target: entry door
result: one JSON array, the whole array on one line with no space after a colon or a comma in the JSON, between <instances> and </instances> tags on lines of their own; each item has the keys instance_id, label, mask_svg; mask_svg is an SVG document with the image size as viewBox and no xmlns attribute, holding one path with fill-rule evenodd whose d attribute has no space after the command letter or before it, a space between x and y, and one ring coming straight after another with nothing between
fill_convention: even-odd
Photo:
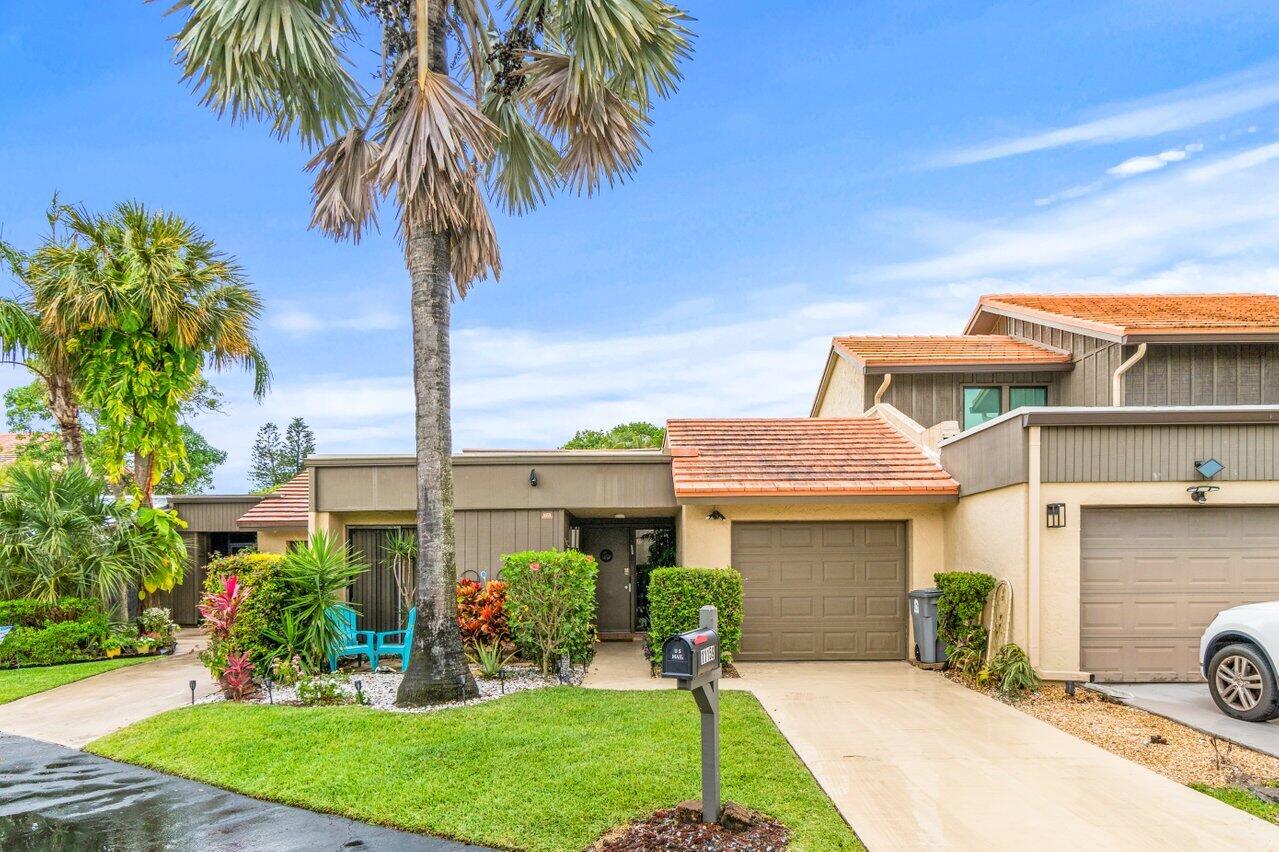
<instances>
[{"instance_id":1,"label":"entry door","mask_svg":"<svg viewBox=\"0 0 1279 852\"><path fill-rule=\"evenodd\" d=\"M348 542L355 556L369 564L370 569L355 580L349 592L349 599L358 613L358 628L362 630L387 631L401 629L403 622L402 604L391 567L392 560L386 549L387 539L398 531L412 528L378 527L349 527Z\"/></svg>"},{"instance_id":2,"label":"entry door","mask_svg":"<svg viewBox=\"0 0 1279 852\"><path fill-rule=\"evenodd\" d=\"M632 598L633 579L630 561L630 530L623 527L585 527L581 534L581 551L594 557L599 569L596 592L597 604L597 627L600 632L631 632L633 611Z\"/></svg>"}]
</instances>

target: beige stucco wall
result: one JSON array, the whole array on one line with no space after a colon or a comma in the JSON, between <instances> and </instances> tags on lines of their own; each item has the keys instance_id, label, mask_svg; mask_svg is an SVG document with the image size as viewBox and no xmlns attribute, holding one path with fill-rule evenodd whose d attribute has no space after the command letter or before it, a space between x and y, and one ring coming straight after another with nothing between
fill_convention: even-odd
<instances>
[{"instance_id":1,"label":"beige stucco wall","mask_svg":"<svg viewBox=\"0 0 1279 852\"><path fill-rule=\"evenodd\" d=\"M314 531L325 531L335 536L341 541L345 541L347 528L353 526L381 526L416 525L416 516L414 512L408 511L367 512L311 512L309 530Z\"/></svg>"},{"instance_id":2,"label":"beige stucco wall","mask_svg":"<svg viewBox=\"0 0 1279 852\"><path fill-rule=\"evenodd\" d=\"M849 417L862 415L866 407L864 397L865 376L845 358L836 355L833 359L834 365L817 413L817 417Z\"/></svg>"},{"instance_id":3,"label":"beige stucco wall","mask_svg":"<svg viewBox=\"0 0 1279 852\"><path fill-rule=\"evenodd\" d=\"M303 528L290 528L286 529L258 529L257 534L257 548L260 553L286 553L289 541L305 540L307 536L307 530Z\"/></svg>"},{"instance_id":4,"label":"beige stucco wall","mask_svg":"<svg viewBox=\"0 0 1279 852\"><path fill-rule=\"evenodd\" d=\"M1039 525L1039 560L1038 653L1033 657L1037 668L1048 677L1063 678L1080 675L1080 575L1082 512L1084 508L1109 507L1193 506L1186 492L1191 482L1159 483L1041 483L1038 504L1027 511L1028 485L1020 484L961 498L960 502L946 510L945 525L947 570L979 570L1009 581L1013 589L1012 640L1029 651L1033 645L1029 632L1031 599L1028 593L1031 567L1027 547L1027 522ZM1209 506L1279 505L1279 482L1220 482L1220 490L1209 497ZM1046 508L1049 503L1065 503L1067 524L1064 528L1046 529Z\"/></svg>"}]
</instances>

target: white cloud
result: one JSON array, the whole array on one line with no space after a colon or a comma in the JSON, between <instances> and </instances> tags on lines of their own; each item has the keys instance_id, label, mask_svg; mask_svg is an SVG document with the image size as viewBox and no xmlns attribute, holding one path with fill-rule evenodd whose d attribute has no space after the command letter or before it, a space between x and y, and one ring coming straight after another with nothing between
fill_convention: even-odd
<instances>
[{"instance_id":1,"label":"white cloud","mask_svg":"<svg viewBox=\"0 0 1279 852\"><path fill-rule=\"evenodd\" d=\"M1163 168L1168 164L1185 160L1189 155L1188 151L1184 148L1165 150L1155 155L1132 157L1107 170L1107 174L1118 177L1126 177L1158 170Z\"/></svg>"},{"instance_id":2,"label":"white cloud","mask_svg":"<svg viewBox=\"0 0 1279 852\"><path fill-rule=\"evenodd\" d=\"M982 162L1067 146L1108 144L1128 140L1147 138L1216 122L1259 109L1279 102L1279 65L1267 64L1242 73L1166 93L1153 98L1107 107L1101 116L1069 126L1039 133L1034 133L950 152L937 159L934 165L949 166Z\"/></svg>"},{"instance_id":3,"label":"white cloud","mask_svg":"<svg viewBox=\"0 0 1279 852\"><path fill-rule=\"evenodd\" d=\"M340 313L322 314L309 310L286 305L269 316L266 323L273 328L296 335L302 335L331 330L372 331L397 329L406 324L402 315L383 310L369 310L353 315L344 315Z\"/></svg>"}]
</instances>

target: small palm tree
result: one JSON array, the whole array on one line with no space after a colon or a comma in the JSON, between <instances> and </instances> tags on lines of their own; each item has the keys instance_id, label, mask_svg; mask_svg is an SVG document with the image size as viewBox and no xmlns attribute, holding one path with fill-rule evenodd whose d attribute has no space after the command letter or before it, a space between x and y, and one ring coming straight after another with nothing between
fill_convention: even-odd
<instances>
[{"instance_id":1,"label":"small palm tree","mask_svg":"<svg viewBox=\"0 0 1279 852\"><path fill-rule=\"evenodd\" d=\"M417 624L412 660L397 699L402 704L435 703L456 698L460 678L470 696L476 694L456 624L452 509L449 330L452 301L480 279L499 276L500 258L486 197L503 210L522 214L563 188L588 195L632 174L640 163L654 101L673 93L680 78L678 65L691 51L686 14L663 0L179 0L174 9L186 18L175 38L178 61L204 103L235 118L267 119L279 136L295 132L319 150L308 166L315 174L312 225L337 238L357 240L373 224L380 199L394 204L411 282L418 483ZM366 96L348 69L348 58L370 48L382 57L373 96ZM361 46L356 21L364 11L373 15L378 45Z\"/></svg>"}]
</instances>

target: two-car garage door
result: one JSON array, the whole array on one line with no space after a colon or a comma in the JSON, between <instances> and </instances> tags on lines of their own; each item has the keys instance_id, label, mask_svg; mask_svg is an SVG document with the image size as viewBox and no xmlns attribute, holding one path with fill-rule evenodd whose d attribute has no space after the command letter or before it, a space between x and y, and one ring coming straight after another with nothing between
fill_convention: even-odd
<instances>
[{"instance_id":1,"label":"two-car garage door","mask_svg":"<svg viewBox=\"0 0 1279 852\"><path fill-rule=\"evenodd\" d=\"M1090 509L1083 511L1081 537L1081 668L1106 681L1148 681L1199 680L1198 645L1203 631L1219 610L1245 603L1279 599L1279 507L1190 507L1156 508Z\"/></svg>"},{"instance_id":2,"label":"two-car garage door","mask_svg":"<svg viewBox=\"0 0 1279 852\"><path fill-rule=\"evenodd\" d=\"M773 522L734 522L732 526L732 564L743 574L744 592L743 636L738 660L896 660L906 658L907 626L906 620L907 546L905 522L833 522L821 523Z\"/></svg>"}]
</instances>

